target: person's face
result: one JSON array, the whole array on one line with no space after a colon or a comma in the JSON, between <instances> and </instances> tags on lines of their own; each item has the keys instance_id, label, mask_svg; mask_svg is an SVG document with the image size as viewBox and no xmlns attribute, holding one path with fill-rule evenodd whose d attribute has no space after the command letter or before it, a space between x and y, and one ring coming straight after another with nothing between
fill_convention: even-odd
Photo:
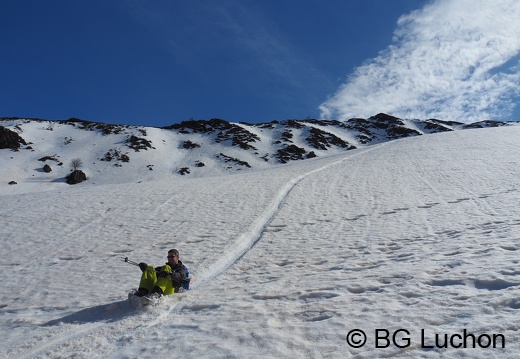
<instances>
[{"instance_id":1,"label":"person's face","mask_svg":"<svg viewBox=\"0 0 520 359\"><path fill-rule=\"evenodd\" d=\"M173 253L168 253L167 257L170 264L174 264L174 265L178 264L179 257L177 256Z\"/></svg>"}]
</instances>

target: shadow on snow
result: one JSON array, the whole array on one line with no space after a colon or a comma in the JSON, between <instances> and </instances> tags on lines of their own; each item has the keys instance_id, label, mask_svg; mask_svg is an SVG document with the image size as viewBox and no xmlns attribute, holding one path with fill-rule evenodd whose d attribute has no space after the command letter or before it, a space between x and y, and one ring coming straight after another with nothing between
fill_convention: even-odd
<instances>
[{"instance_id":1,"label":"shadow on snow","mask_svg":"<svg viewBox=\"0 0 520 359\"><path fill-rule=\"evenodd\" d=\"M79 311L65 316L61 318L55 319L41 325L43 326L52 326L62 324L80 324L102 322L115 322L135 314L136 310L127 300L122 300L122 301L96 306L89 308L83 309Z\"/></svg>"}]
</instances>

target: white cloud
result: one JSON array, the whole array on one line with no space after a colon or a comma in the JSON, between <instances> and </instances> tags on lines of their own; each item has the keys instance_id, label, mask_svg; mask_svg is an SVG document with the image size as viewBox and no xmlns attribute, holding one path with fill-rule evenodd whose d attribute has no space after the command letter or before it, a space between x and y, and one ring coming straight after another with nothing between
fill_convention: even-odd
<instances>
[{"instance_id":1,"label":"white cloud","mask_svg":"<svg viewBox=\"0 0 520 359\"><path fill-rule=\"evenodd\" d=\"M355 117L367 117L382 112L405 118L434 118L470 122L486 119L504 120L510 117L515 106L514 99L520 92L520 67L518 63L520 48L520 0L436 0L421 9L399 18L393 44L374 58L357 68L347 81L334 95L320 106L323 118L347 119Z\"/></svg>"}]
</instances>

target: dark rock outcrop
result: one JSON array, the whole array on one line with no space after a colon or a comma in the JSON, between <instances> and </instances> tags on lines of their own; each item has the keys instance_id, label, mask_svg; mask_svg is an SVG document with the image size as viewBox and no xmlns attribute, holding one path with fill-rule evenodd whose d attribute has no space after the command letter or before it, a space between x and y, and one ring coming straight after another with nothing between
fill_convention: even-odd
<instances>
[{"instance_id":1,"label":"dark rock outcrop","mask_svg":"<svg viewBox=\"0 0 520 359\"><path fill-rule=\"evenodd\" d=\"M0 149L4 149L8 148L9 149L18 150L22 144L27 145L24 139L17 133L2 126L0 126Z\"/></svg>"},{"instance_id":2,"label":"dark rock outcrop","mask_svg":"<svg viewBox=\"0 0 520 359\"><path fill-rule=\"evenodd\" d=\"M71 185L80 183L87 180L87 178L84 172L80 170L73 170L66 178L66 182Z\"/></svg>"}]
</instances>

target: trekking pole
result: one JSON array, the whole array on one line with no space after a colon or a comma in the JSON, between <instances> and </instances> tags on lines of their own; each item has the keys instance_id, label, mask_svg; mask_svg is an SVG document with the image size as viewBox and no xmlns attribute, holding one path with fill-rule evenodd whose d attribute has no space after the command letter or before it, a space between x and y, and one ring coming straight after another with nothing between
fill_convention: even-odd
<instances>
[{"instance_id":1,"label":"trekking pole","mask_svg":"<svg viewBox=\"0 0 520 359\"><path fill-rule=\"evenodd\" d=\"M123 262L131 264L139 267L139 263L136 262L129 259L127 258L129 257L123 257L125 258L121 258L121 259ZM159 271L154 269L155 272L157 273L161 272Z\"/></svg>"},{"instance_id":2,"label":"trekking pole","mask_svg":"<svg viewBox=\"0 0 520 359\"><path fill-rule=\"evenodd\" d=\"M139 263L136 262L128 259L128 257L124 257L123 259L122 257L122 261L126 263L133 264L131 265L139 266Z\"/></svg>"}]
</instances>

